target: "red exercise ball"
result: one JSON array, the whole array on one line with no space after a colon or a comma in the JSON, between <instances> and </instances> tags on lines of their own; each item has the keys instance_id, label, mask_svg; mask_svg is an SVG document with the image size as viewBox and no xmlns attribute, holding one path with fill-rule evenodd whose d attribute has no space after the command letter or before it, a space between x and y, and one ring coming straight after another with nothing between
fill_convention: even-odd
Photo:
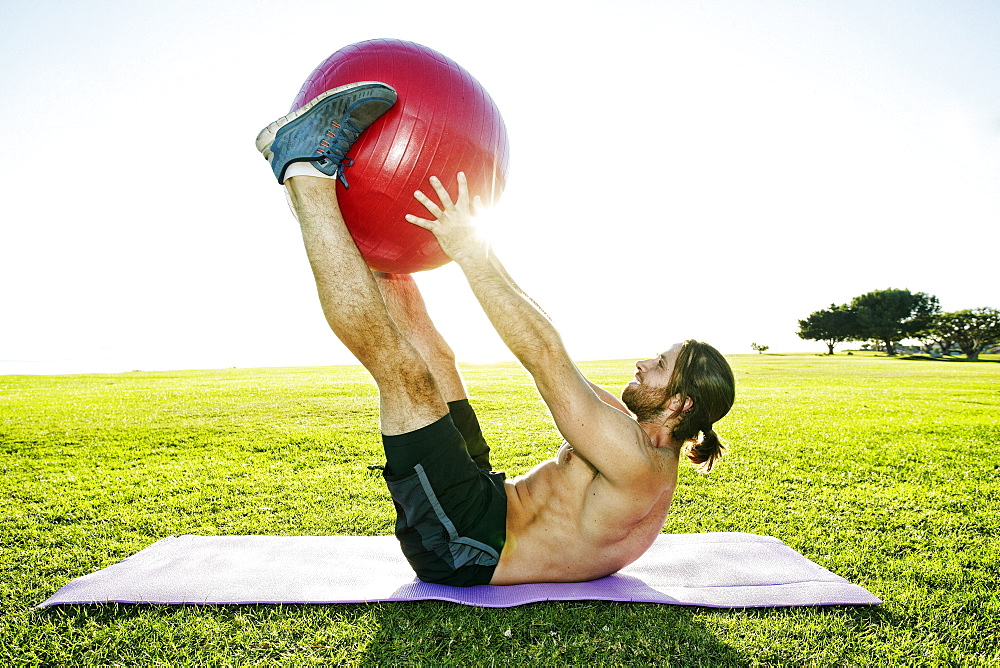
<instances>
[{"instance_id":1,"label":"red exercise ball","mask_svg":"<svg viewBox=\"0 0 1000 668\"><path fill-rule=\"evenodd\" d=\"M412 197L417 188L437 199L428 183L429 176L437 175L454 198L457 191L456 172L465 171L472 196L478 194L486 204L498 200L506 182L509 149L505 126L496 105L482 86L459 64L432 49L410 42L392 39L377 39L356 43L340 49L320 64L306 80L291 107L294 111L318 95L338 86L361 81L379 81L394 87L398 96L397 103L362 134L346 156L355 162L344 171L350 188L337 181L339 203L348 227L368 265L375 270L392 273L408 273L436 268L448 262L432 234L404 220L407 213L427 218L428 212Z\"/></svg>"}]
</instances>

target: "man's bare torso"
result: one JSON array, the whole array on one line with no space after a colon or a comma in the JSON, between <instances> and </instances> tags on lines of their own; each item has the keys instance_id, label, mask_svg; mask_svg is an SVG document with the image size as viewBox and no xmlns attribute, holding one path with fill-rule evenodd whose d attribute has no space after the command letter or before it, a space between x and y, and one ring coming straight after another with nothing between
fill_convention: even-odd
<instances>
[{"instance_id":1,"label":"man's bare torso","mask_svg":"<svg viewBox=\"0 0 1000 668\"><path fill-rule=\"evenodd\" d=\"M623 491L612 487L594 466L565 442L554 459L541 463L526 474L507 481L508 510L507 521L507 541L491 584L588 581L608 575L633 562L647 550L661 530L669 509L677 480L677 456L670 452L659 452L645 441L662 475L662 484L653 490L645 489L623 497Z\"/></svg>"}]
</instances>

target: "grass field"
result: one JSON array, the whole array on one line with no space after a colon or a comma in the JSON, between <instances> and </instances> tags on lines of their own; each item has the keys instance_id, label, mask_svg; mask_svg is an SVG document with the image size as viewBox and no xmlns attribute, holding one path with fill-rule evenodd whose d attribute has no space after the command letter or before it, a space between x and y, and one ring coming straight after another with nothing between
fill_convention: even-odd
<instances>
[{"instance_id":1,"label":"grass field","mask_svg":"<svg viewBox=\"0 0 1000 668\"><path fill-rule=\"evenodd\" d=\"M900 360L874 356L753 355L731 357L738 384L737 406L717 427L732 452L706 477L685 466L666 532L739 531L776 536L806 556L884 599L883 607L719 610L645 604L547 603L508 609L479 609L438 602L373 605L173 607L104 605L32 609L67 581L116 562L166 536L185 534L390 534L393 517L384 484L365 467L381 461L374 386L359 367L264 369L0 378L0 665L77 664L411 664L936 665L988 665L1000 662L997 622L1000 617L1000 364ZM464 366L474 403L495 453L494 464L514 476L553 451L560 442L526 374L516 365ZM615 390L631 377L631 361L581 364L593 381Z\"/></svg>"}]
</instances>

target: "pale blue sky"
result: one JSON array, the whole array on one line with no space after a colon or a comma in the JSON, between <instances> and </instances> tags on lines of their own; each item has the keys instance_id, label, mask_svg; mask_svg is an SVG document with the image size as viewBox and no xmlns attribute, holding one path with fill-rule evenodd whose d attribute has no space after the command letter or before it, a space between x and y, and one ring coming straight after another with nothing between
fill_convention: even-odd
<instances>
[{"instance_id":1,"label":"pale blue sky","mask_svg":"<svg viewBox=\"0 0 1000 668\"><path fill-rule=\"evenodd\" d=\"M784 351L825 349L795 336L797 318L871 290L897 286L936 294L946 310L999 306L995 249L1000 208L1000 4L992 2L789 1L643 2L503 2L180 1L163 3L0 1L0 143L8 156L0 164L0 373L347 363L351 358L325 328L296 229L280 190L252 143L259 129L285 112L304 78L329 52L373 36L419 41L456 59L484 84L505 116L512 148L510 182L498 212L497 247L515 278L549 312L579 360L651 355L688 336L708 340L726 352L748 352L753 340ZM464 360L509 359L452 266L418 276L439 325Z\"/></svg>"}]
</instances>

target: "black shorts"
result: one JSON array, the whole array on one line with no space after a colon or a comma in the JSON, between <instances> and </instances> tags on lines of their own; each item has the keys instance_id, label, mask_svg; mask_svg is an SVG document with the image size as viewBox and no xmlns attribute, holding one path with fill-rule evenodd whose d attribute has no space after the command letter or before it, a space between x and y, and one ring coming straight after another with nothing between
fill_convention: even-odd
<instances>
[{"instance_id":1,"label":"black shorts","mask_svg":"<svg viewBox=\"0 0 1000 668\"><path fill-rule=\"evenodd\" d=\"M394 436L383 436L387 459L384 477L397 512L395 532L405 556L420 579L425 582L458 586L489 584L505 543L507 503L503 473L482 470L470 458L463 435L450 414L432 424L410 433ZM418 464L393 466L394 453L398 453L404 448L408 462L417 456Z\"/></svg>"}]
</instances>

